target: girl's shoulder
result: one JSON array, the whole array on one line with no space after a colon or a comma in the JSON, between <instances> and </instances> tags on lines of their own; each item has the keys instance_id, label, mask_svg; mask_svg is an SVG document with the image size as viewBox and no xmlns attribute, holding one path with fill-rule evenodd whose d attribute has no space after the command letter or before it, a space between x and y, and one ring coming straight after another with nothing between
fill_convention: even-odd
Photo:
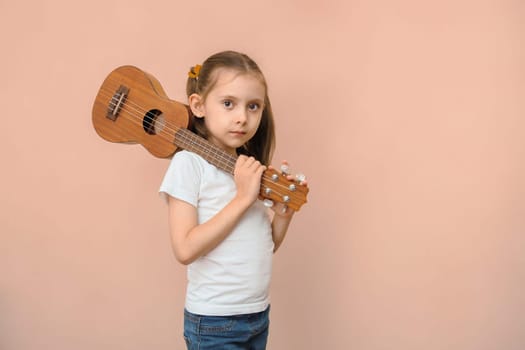
<instances>
[{"instance_id":1,"label":"girl's shoulder","mask_svg":"<svg viewBox=\"0 0 525 350\"><path fill-rule=\"evenodd\" d=\"M170 168L172 172L181 172L190 173L197 177L204 179L217 179L225 177L227 178L231 177L231 175L212 164L199 155L190 151L182 150L174 154L169 168Z\"/></svg>"},{"instance_id":2,"label":"girl's shoulder","mask_svg":"<svg viewBox=\"0 0 525 350\"><path fill-rule=\"evenodd\" d=\"M171 161L170 167L175 171L188 171L192 172L197 175L204 175L209 173L213 173L216 168L203 158L199 155L190 151L183 150L176 152Z\"/></svg>"},{"instance_id":3,"label":"girl's shoulder","mask_svg":"<svg viewBox=\"0 0 525 350\"><path fill-rule=\"evenodd\" d=\"M183 150L181 150L174 154L173 158L172 159L172 163L186 163L198 165L196 164L203 164L207 162L200 156L195 153L189 151Z\"/></svg>"}]
</instances>

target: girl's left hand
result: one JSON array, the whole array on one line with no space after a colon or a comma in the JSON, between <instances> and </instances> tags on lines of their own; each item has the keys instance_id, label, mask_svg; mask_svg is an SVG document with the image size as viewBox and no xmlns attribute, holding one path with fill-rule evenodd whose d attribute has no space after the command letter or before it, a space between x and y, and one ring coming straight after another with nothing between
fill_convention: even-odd
<instances>
[{"instance_id":1,"label":"girl's left hand","mask_svg":"<svg viewBox=\"0 0 525 350\"><path fill-rule=\"evenodd\" d=\"M294 175L288 173L289 169L289 163L284 159L281 164L281 172L285 173L287 179L291 181L295 180L298 181L299 185L304 186L309 186L304 175L298 175L300 174ZM284 218L291 218L295 212L294 210L287 207L287 205L281 202L279 202L274 204L271 208L274 211L275 215ZM271 165L267 168L272 169L276 169Z\"/></svg>"}]
</instances>

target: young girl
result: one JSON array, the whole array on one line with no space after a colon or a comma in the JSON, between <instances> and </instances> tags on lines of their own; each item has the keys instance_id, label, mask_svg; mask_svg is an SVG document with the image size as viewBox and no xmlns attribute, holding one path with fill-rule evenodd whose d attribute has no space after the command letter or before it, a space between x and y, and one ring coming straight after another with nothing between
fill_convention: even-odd
<instances>
[{"instance_id":1,"label":"young girl","mask_svg":"<svg viewBox=\"0 0 525 350\"><path fill-rule=\"evenodd\" d=\"M201 66L197 65L190 70L187 85L188 102L193 114L193 131L230 154L238 156L233 176L215 167L196 154L188 151L180 151L174 155L159 191L167 196L169 207L169 225L174 253L178 261L188 266L188 282L184 318L184 336L188 349L265 349L268 335L269 317L269 288L273 254L282 243L294 212L281 204L274 205L272 216L258 198L262 173L270 162L274 144L274 123L265 79L257 64L245 54L228 51L212 55Z\"/></svg>"}]
</instances>

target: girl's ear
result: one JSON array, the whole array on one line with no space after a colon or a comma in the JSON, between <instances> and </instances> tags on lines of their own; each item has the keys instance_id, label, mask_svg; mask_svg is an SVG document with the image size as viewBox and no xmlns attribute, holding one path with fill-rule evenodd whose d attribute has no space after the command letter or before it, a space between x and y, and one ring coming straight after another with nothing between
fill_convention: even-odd
<instances>
[{"instance_id":1,"label":"girl's ear","mask_svg":"<svg viewBox=\"0 0 525 350\"><path fill-rule=\"evenodd\" d=\"M190 95L188 99L189 105L194 116L198 118L201 118L205 116L204 106L204 102L202 97L199 95L195 93L194 93Z\"/></svg>"}]
</instances>

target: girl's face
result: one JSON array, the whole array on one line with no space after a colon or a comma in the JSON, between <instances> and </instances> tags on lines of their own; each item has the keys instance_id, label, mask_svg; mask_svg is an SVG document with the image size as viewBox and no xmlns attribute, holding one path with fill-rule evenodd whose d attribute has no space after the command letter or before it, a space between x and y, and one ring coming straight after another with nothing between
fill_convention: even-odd
<instances>
[{"instance_id":1,"label":"girl's face","mask_svg":"<svg viewBox=\"0 0 525 350\"><path fill-rule=\"evenodd\" d=\"M217 146L236 156L236 149L244 144L254 136L259 126L261 120L266 92L265 87L258 77L252 74L240 73L234 70L222 68L217 71L217 80L204 101L200 95L194 94L190 96L189 103L196 116L203 117L208 133L208 140Z\"/></svg>"}]
</instances>

